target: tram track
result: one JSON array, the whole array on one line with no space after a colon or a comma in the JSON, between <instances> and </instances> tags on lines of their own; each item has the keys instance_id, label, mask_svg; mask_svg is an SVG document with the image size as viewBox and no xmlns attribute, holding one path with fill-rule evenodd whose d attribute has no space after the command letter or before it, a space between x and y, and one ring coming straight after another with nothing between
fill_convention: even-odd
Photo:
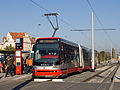
<instances>
[{"instance_id":1,"label":"tram track","mask_svg":"<svg viewBox=\"0 0 120 90\"><path fill-rule=\"evenodd\" d=\"M111 72L109 76L106 77L103 81L102 83L101 81L101 83L97 89L95 90L101 90L101 88L106 88L105 83L107 83L108 84L109 82L109 88L108 86L109 90L112 90L114 85L114 83L113 79L119 67L119 65L117 65L117 67Z\"/></svg>"},{"instance_id":2,"label":"tram track","mask_svg":"<svg viewBox=\"0 0 120 90\"><path fill-rule=\"evenodd\" d=\"M114 78L117 71L119 67L119 65L118 65L114 68L114 66L112 66L102 71L91 77L86 79L85 81L84 79L84 82L88 82L92 80L101 74L106 72L107 70L109 73L108 76L106 76L102 82L100 82L99 86L95 89L98 90L104 90L102 89L107 90L112 90L114 85ZM110 72L108 70L112 69L112 68L115 69ZM94 81L94 83L95 83L95 82Z\"/></svg>"},{"instance_id":3,"label":"tram track","mask_svg":"<svg viewBox=\"0 0 120 90\"><path fill-rule=\"evenodd\" d=\"M113 67L113 65L109 67L104 70L100 71L102 72L97 73L94 75L84 80L83 81L83 82L87 82L99 75L104 72L108 70Z\"/></svg>"}]
</instances>

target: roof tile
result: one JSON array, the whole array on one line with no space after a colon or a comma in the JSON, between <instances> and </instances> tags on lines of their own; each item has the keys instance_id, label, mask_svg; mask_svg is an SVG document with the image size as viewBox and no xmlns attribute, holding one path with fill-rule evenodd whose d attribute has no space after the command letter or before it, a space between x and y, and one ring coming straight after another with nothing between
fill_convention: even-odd
<instances>
[{"instance_id":1,"label":"roof tile","mask_svg":"<svg viewBox=\"0 0 120 90\"><path fill-rule=\"evenodd\" d=\"M14 40L15 42L16 38L23 38L25 35L25 33L21 33L21 32L18 33L14 32L16 33L10 32L9 32Z\"/></svg>"}]
</instances>

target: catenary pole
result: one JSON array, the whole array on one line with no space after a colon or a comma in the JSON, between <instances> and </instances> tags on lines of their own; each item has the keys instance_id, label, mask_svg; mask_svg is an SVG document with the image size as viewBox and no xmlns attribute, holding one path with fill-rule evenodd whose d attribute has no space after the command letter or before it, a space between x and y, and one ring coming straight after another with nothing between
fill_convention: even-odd
<instances>
[{"instance_id":1,"label":"catenary pole","mask_svg":"<svg viewBox=\"0 0 120 90\"><path fill-rule=\"evenodd\" d=\"M92 11L92 69L94 72L94 64L95 60L94 49L94 15Z\"/></svg>"}]
</instances>

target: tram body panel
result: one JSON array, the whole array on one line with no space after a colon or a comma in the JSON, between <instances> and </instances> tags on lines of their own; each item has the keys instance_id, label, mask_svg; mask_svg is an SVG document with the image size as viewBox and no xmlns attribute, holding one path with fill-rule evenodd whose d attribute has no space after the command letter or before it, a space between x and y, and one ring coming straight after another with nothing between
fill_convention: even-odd
<instances>
[{"instance_id":1,"label":"tram body panel","mask_svg":"<svg viewBox=\"0 0 120 90\"><path fill-rule=\"evenodd\" d=\"M33 68L33 76L36 77L58 77L66 75L70 73L79 71L85 69L90 69L90 63L91 61L89 60L90 54L89 50L84 47L72 42L62 39L58 37L51 37L47 38L38 38L35 45L34 55Z\"/></svg>"}]
</instances>

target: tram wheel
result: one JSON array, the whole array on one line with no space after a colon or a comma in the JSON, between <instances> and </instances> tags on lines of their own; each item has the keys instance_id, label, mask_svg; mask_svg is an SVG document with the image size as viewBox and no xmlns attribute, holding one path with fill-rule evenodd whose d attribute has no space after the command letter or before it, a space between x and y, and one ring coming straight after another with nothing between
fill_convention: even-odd
<instances>
[{"instance_id":1,"label":"tram wheel","mask_svg":"<svg viewBox=\"0 0 120 90\"><path fill-rule=\"evenodd\" d=\"M90 69L91 72L95 72L95 69Z\"/></svg>"}]
</instances>

